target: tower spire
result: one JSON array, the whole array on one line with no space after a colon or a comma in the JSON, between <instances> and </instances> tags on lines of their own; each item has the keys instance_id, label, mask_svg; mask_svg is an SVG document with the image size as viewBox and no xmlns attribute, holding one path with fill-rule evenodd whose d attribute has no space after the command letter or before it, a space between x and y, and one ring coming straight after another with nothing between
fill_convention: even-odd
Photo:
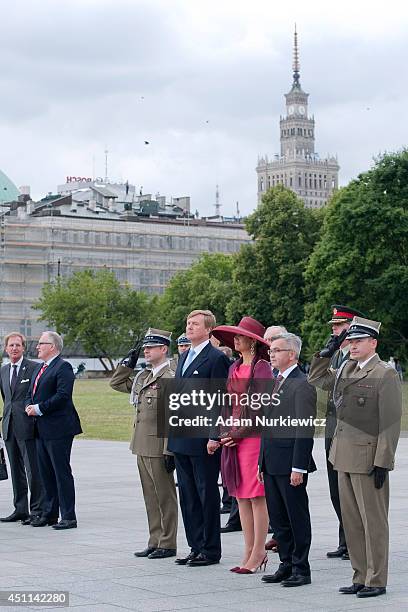
<instances>
[{"instance_id":1,"label":"tower spire","mask_svg":"<svg viewBox=\"0 0 408 612\"><path fill-rule=\"evenodd\" d=\"M297 30L295 23L294 38L293 63L292 68L293 66L293 86L300 86L300 64L299 60L298 37Z\"/></svg>"}]
</instances>

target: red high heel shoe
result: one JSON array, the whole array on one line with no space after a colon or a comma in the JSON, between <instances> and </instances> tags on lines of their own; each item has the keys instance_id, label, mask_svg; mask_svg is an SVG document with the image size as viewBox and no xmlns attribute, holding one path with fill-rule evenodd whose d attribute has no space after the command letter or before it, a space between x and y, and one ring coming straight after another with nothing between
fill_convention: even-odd
<instances>
[{"instance_id":1,"label":"red high heel shoe","mask_svg":"<svg viewBox=\"0 0 408 612\"><path fill-rule=\"evenodd\" d=\"M268 560L268 556L266 554L264 558L262 561L259 566L254 569L253 570L242 567L235 571L235 573L240 574L255 574L258 570L263 571L265 572Z\"/></svg>"},{"instance_id":2,"label":"red high heel shoe","mask_svg":"<svg viewBox=\"0 0 408 612\"><path fill-rule=\"evenodd\" d=\"M229 570L230 572L234 572L234 573L238 571L240 568L240 566L236 566L234 567Z\"/></svg>"}]
</instances>

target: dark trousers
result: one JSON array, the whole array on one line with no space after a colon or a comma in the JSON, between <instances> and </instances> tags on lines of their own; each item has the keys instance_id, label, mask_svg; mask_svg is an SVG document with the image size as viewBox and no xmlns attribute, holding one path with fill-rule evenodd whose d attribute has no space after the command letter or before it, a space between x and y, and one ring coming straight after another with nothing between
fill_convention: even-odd
<instances>
[{"instance_id":1,"label":"dark trousers","mask_svg":"<svg viewBox=\"0 0 408 612\"><path fill-rule=\"evenodd\" d=\"M75 495L74 480L72 474L70 463L70 458L73 438L72 436L67 438L52 440L37 438L38 461L39 465L41 478L45 489L45 500L43 510L43 515L48 518L53 519L57 519L60 513L62 520L75 520Z\"/></svg>"},{"instance_id":2,"label":"dark trousers","mask_svg":"<svg viewBox=\"0 0 408 612\"><path fill-rule=\"evenodd\" d=\"M228 526L230 526L234 528L241 529L241 523L240 519L238 503L235 497L231 497L231 508L228 520L227 522Z\"/></svg>"},{"instance_id":3,"label":"dark trousers","mask_svg":"<svg viewBox=\"0 0 408 612\"><path fill-rule=\"evenodd\" d=\"M230 496L226 487L223 487L223 492L221 501L223 509L231 509L232 497Z\"/></svg>"},{"instance_id":4,"label":"dark trousers","mask_svg":"<svg viewBox=\"0 0 408 612\"><path fill-rule=\"evenodd\" d=\"M194 553L201 553L213 560L219 560L221 556L220 517L220 496L218 484L218 476L220 469L220 452L218 451L213 455L204 454L197 456L190 456L176 453L175 457L181 510L188 544Z\"/></svg>"},{"instance_id":5,"label":"dark trousers","mask_svg":"<svg viewBox=\"0 0 408 612\"><path fill-rule=\"evenodd\" d=\"M40 476L37 458L36 443L35 439L23 440L19 440L15 437L11 423L8 432L8 438L5 443L10 465L10 469L13 489L13 501L16 512L26 515L41 515L44 496L44 492ZM30 491L30 503L28 503L28 488Z\"/></svg>"},{"instance_id":6,"label":"dark trousers","mask_svg":"<svg viewBox=\"0 0 408 612\"><path fill-rule=\"evenodd\" d=\"M279 555L281 563L285 568L291 568L293 574L310 576L310 569L308 558L311 542L311 528L308 499L306 488L308 476L303 473L303 483L295 487L290 484L290 475L270 475L264 472L265 492L270 522L274 529L274 536L279 543Z\"/></svg>"},{"instance_id":7,"label":"dark trousers","mask_svg":"<svg viewBox=\"0 0 408 612\"><path fill-rule=\"evenodd\" d=\"M340 501L338 481L338 473L333 467L332 463L328 459L329 453L329 449L326 448L326 457L327 471L329 486L330 496L332 504L338 518L339 522L339 546L347 547L343 525L342 521Z\"/></svg>"}]
</instances>

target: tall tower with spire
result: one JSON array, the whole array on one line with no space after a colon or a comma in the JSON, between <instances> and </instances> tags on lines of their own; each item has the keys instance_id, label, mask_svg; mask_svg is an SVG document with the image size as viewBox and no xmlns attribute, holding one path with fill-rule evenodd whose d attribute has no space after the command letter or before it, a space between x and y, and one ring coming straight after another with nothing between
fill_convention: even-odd
<instances>
[{"instance_id":1,"label":"tall tower with spire","mask_svg":"<svg viewBox=\"0 0 408 612\"><path fill-rule=\"evenodd\" d=\"M293 82L289 93L285 94L286 102L286 115L280 117L280 154L275 155L273 159L269 161L268 156L259 157L256 170L258 177L258 201L269 188L281 183L290 188L300 196L308 207L320 207L326 204L333 192L338 186L338 178L339 166L336 156L328 156L322 160L315 150L315 121L313 116L309 117L308 112L308 100L309 94L303 91L300 81L300 67L297 29L295 25L293 57Z\"/></svg>"}]
</instances>

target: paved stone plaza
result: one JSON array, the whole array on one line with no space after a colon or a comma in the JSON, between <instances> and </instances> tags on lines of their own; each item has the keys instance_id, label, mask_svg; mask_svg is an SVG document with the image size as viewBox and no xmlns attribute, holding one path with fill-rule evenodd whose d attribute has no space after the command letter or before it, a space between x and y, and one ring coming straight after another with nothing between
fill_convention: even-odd
<instances>
[{"instance_id":1,"label":"paved stone plaza","mask_svg":"<svg viewBox=\"0 0 408 612\"><path fill-rule=\"evenodd\" d=\"M260 582L261 575L234 575L227 570L239 562L242 543L242 533L223 534L223 557L220 565L201 568L180 567L174 564L174 559L157 560L135 559L133 552L145 547L147 541L145 512L134 458L130 453L126 443L77 440L74 445L73 462L77 491L78 529L58 533L49 527L41 528L24 527L20 524L0 524L0 590L69 590L71 606L82 612L102 612L128 610L147 612L181 610L189 611L205 609L221 612L283 611L288 612L315 610L337 611L356 610L408 610L408 542L407 527L408 439L402 439L397 454L397 470L391 475L391 548L388 593L380 598L365 600L338 594L337 587L351 584L351 569L348 561L326 559L325 552L337 546L335 516L330 504L324 466L323 440L316 441L315 456L319 470L310 477L309 492L311 507L313 538L311 554L312 585L288 590L278 585L265 585ZM4 516L12 510L10 481L0 482L0 515ZM188 552L180 519L179 540L179 554ZM270 552L267 572L272 573L277 567L277 555ZM0 610L16 610L16 607L4 607Z\"/></svg>"}]
</instances>

